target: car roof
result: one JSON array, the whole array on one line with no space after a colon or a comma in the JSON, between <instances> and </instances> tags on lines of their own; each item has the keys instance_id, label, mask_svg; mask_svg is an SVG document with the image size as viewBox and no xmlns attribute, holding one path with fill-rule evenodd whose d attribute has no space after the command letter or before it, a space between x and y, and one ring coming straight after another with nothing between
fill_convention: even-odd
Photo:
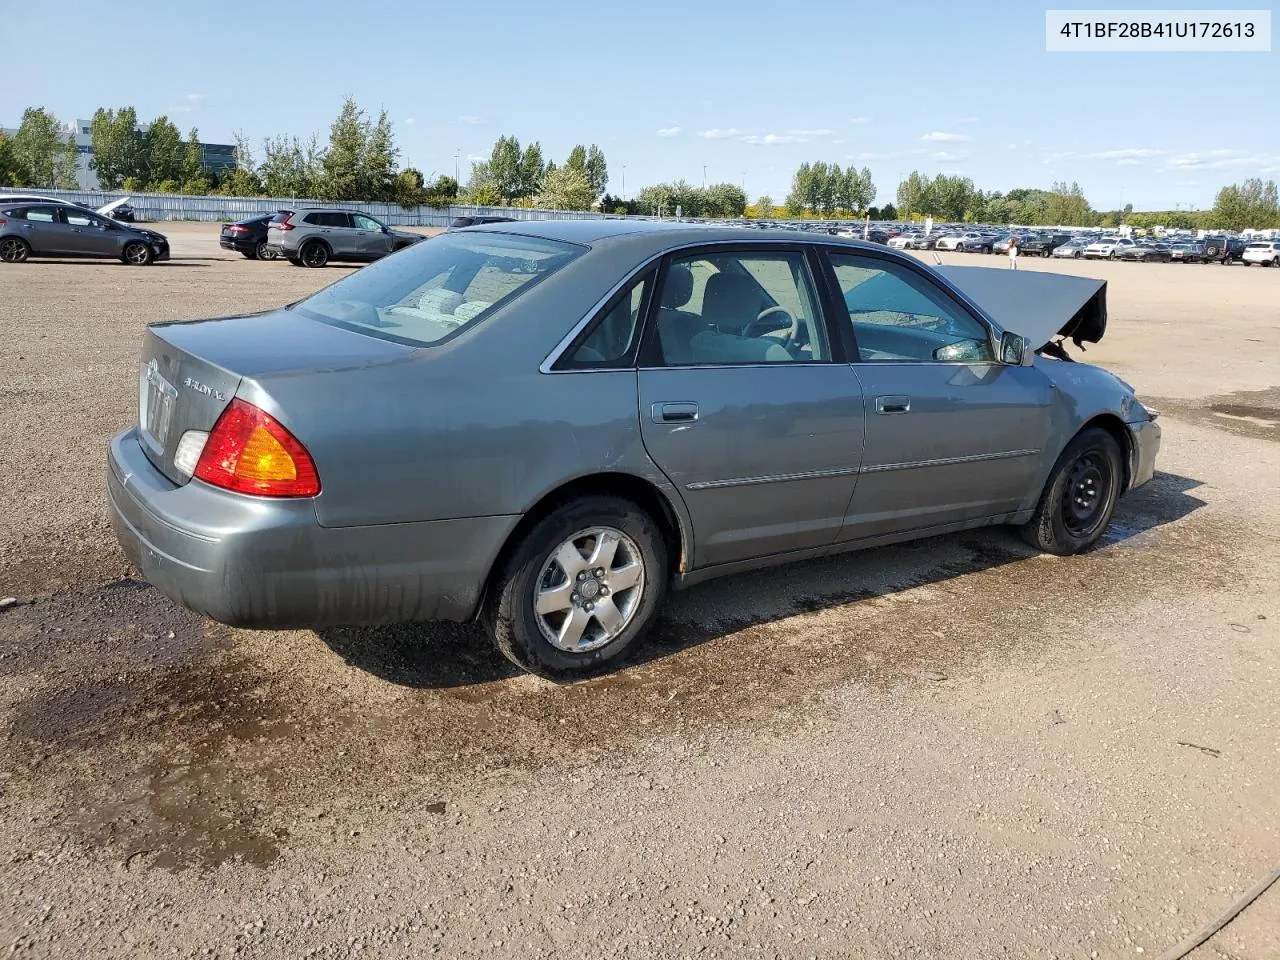
<instances>
[{"instance_id":1,"label":"car roof","mask_svg":"<svg viewBox=\"0 0 1280 960\"><path fill-rule=\"evenodd\" d=\"M543 219L479 225L466 228L461 232L487 232L517 234L590 245L624 237L642 235L651 239L655 248L666 246L731 241L811 243L834 244L877 250L885 248L858 239L782 228L769 229L667 221L654 221L623 219Z\"/></svg>"}]
</instances>

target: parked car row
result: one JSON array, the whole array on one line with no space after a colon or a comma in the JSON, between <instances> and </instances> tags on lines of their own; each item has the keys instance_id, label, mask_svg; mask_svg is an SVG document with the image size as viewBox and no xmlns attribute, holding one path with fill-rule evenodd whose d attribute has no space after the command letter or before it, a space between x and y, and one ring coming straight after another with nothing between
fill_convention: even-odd
<instances>
[{"instance_id":1,"label":"parked car row","mask_svg":"<svg viewBox=\"0 0 1280 960\"><path fill-rule=\"evenodd\" d=\"M330 262L370 262L424 240L424 235L393 229L372 216L360 212L334 208L303 208L298 210L282 209L274 214L257 216L226 225L221 229L220 247L240 252L246 258L263 260L286 259L295 265L317 268L324 267Z\"/></svg>"}]
</instances>

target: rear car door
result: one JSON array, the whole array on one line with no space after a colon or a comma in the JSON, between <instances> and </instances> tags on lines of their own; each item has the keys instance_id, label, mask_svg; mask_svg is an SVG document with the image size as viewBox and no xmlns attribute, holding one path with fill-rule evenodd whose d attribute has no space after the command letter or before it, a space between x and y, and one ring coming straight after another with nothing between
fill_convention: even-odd
<instances>
[{"instance_id":1,"label":"rear car door","mask_svg":"<svg viewBox=\"0 0 1280 960\"><path fill-rule=\"evenodd\" d=\"M37 205L14 211L8 215L21 221L20 234L28 243L34 254L63 255L69 252L72 245L69 228L61 219L59 208L53 205Z\"/></svg>"},{"instance_id":2,"label":"rear car door","mask_svg":"<svg viewBox=\"0 0 1280 960\"><path fill-rule=\"evenodd\" d=\"M316 211L306 215L304 220L316 237L328 244L335 258L346 258L355 256L354 233L349 215L343 212L333 211Z\"/></svg>"},{"instance_id":3,"label":"rear car door","mask_svg":"<svg viewBox=\"0 0 1280 960\"><path fill-rule=\"evenodd\" d=\"M70 234L69 241L74 249L69 251L81 256L102 257L117 257L122 247L120 230L108 221L94 214L68 207L63 209L63 219L69 229Z\"/></svg>"},{"instance_id":4,"label":"rear car door","mask_svg":"<svg viewBox=\"0 0 1280 960\"><path fill-rule=\"evenodd\" d=\"M1040 452L1049 434L1053 391L1047 378L1033 367L1009 366L997 361L990 327L924 270L898 260L832 249L826 259L857 354L853 368L867 402L865 453L857 484L839 539L847 541L999 515L1016 510L1036 483Z\"/></svg>"},{"instance_id":5,"label":"rear car door","mask_svg":"<svg viewBox=\"0 0 1280 960\"><path fill-rule=\"evenodd\" d=\"M800 244L763 245L718 244L667 258L639 359L638 394L641 431L647 451L684 498L694 529L692 566L699 567L825 546L833 542L841 525L863 452L863 408L861 392L848 364L835 363L814 280L813 254Z\"/></svg>"},{"instance_id":6,"label":"rear car door","mask_svg":"<svg viewBox=\"0 0 1280 960\"><path fill-rule=\"evenodd\" d=\"M393 238L389 235L380 222L364 214L355 213L351 215L353 227L353 242L355 251L361 256L371 260L379 258L391 252L391 245Z\"/></svg>"}]
</instances>

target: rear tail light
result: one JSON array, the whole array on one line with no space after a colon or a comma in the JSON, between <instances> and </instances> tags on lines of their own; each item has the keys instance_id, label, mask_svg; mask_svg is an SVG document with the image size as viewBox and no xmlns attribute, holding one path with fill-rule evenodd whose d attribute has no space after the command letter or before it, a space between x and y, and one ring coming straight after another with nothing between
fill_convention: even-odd
<instances>
[{"instance_id":1,"label":"rear tail light","mask_svg":"<svg viewBox=\"0 0 1280 960\"><path fill-rule=\"evenodd\" d=\"M229 233L234 233L236 234L249 232L247 227L240 225L232 225L227 228Z\"/></svg>"},{"instance_id":2,"label":"rear tail light","mask_svg":"<svg viewBox=\"0 0 1280 960\"><path fill-rule=\"evenodd\" d=\"M296 228L290 223L292 215L291 213L290 215L286 216L284 220L275 225L282 231L288 231Z\"/></svg>"},{"instance_id":3,"label":"rear tail light","mask_svg":"<svg viewBox=\"0 0 1280 960\"><path fill-rule=\"evenodd\" d=\"M236 397L220 416L203 447L194 471L195 477L214 486L240 493L271 497L313 497L320 492L320 484L314 462L305 448L288 430L261 409Z\"/></svg>"}]
</instances>

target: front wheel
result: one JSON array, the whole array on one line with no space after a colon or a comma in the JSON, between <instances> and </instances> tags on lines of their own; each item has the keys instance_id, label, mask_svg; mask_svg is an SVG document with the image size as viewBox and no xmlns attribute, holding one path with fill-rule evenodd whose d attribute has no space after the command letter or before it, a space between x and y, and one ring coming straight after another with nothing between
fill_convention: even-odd
<instances>
[{"instance_id":1,"label":"front wheel","mask_svg":"<svg viewBox=\"0 0 1280 960\"><path fill-rule=\"evenodd\" d=\"M1123 471L1120 446L1107 430L1095 427L1084 430L1067 445L1050 474L1032 519L1021 527L1022 536L1031 545L1045 552L1063 556L1081 552L1096 543L1110 522L1121 490Z\"/></svg>"},{"instance_id":2,"label":"front wheel","mask_svg":"<svg viewBox=\"0 0 1280 960\"><path fill-rule=\"evenodd\" d=\"M587 496L564 504L536 524L507 557L498 572L485 616L498 650L512 662L533 673L553 679L570 679L587 675L617 660L648 629L658 611L668 577L668 556L663 536L650 515L633 502L613 496Z\"/></svg>"},{"instance_id":3,"label":"front wheel","mask_svg":"<svg viewBox=\"0 0 1280 960\"><path fill-rule=\"evenodd\" d=\"M125 246L121 257L126 264L136 266L146 266L152 263L154 256L151 249L147 244L140 242L131 242Z\"/></svg>"},{"instance_id":4,"label":"front wheel","mask_svg":"<svg viewBox=\"0 0 1280 960\"><path fill-rule=\"evenodd\" d=\"M261 261L266 261L275 260L277 256L276 252L268 246L265 240L258 243L254 249L254 257Z\"/></svg>"}]
</instances>

